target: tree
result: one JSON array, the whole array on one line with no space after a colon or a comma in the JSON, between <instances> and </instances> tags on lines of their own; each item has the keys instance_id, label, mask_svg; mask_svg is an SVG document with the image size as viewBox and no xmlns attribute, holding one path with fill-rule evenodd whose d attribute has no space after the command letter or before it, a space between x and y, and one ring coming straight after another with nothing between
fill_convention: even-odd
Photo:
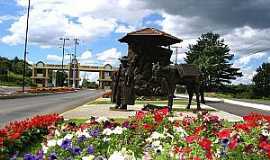
<instances>
[{"instance_id":1,"label":"tree","mask_svg":"<svg viewBox=\"0 0 270 160\"><path fill-rule=\"evenodd\" d=\"M256 96L261 97L270 97L270 63L264 63L258 68L257 68L256 72L258 72L254 76L252 80L254 83L253 92L254 92Z\"/></svg>"},{"instance_id":2,"label":"tree","mask_svg":"<svg viewBox=\"0 0 270 160\"><path fill-rule=\"evenodd\" d=\"M204 76L206 88L207 90L216 89L225 84L223 83L231 83L231 80L235 79L243 74L239 72L240 68L233 68L231 61L235 55L229 53L230 50L228 46L224 44L224 40L220 38L220 34L216 34L209 32L211 33L202 34L195 45L189 45L188 49L187 56L184 60L189 64L193 64L197 65L202 72Z\"/></svg>"}]
</instances>

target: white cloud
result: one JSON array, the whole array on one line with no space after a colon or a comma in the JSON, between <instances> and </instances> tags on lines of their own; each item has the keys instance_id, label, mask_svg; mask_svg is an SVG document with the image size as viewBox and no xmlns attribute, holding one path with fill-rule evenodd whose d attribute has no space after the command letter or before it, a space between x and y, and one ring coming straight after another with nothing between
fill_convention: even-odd
<instances>
[{"instance_id":1,"label":"white cloud","mask_svg":"<svg viewBox=\"0 0 270 160\"><path fill-rule=\"evenodd\" d=\"M256 69L255 69L252 67L247 67L245 68L241 68L241 73L242 71L243 76L238 78L237 79L232 81L233 84L250 84L254 75L256 74Z\"/></svg>"},{"instance_id":2,"label":"white cloud","mask_svg":"<svg viewBox=\"0 0 270 160\"><path fill-rule=\"evenodd\" d=\"M48 54L50 55L47 55L47 59L46 57L47 61L57 63L62 62L62 57L57 55L52 54ZM70 60L69 56L65 56L64 59L64 63L69 63Z\"/></svg>"},{"instance_id":3,"label":"white cloud","mask_svg":"<svg viewBox=\"0 0 270 160\"><path fill-rule=\"evenodd\" d=\"M97 58L97 60L101 61L102 62L104 63L102 64L110 64L114 66L118 64L119 64L119 62L118 58L122 57L121 56L121 52L117 51L117 49L115 48L110 48L112 49L108 49L102 52L96 54Z\"/></svg>"},{"instance_id":4,"label":"white cloud","mask_svg":"<svg viewBox=\"0 0 270 160\"><path fill-rule=\"evenodd\" d=\"M150 10L145 9L145 3L141 1L121 0L113 0L109 2L106 0L93 1L77 0L75 4L73 0L37 0L32 2L30 15L29 28L29 39L30 43L48 47L59 43L59 37L66 36L72 38L78 38L82 40L89 41L101 36L105 36L116 30L119 24L127 24L128 28L131 26L141 25L142 18L151 13ZM23 43L25 28L26 13L9 27L10 34L1 38L2 42L13 45L19 44ZM26 8L27 6L27 1L23 0L17 0L17 4ZM123 26L117 29L123 31Z\"/></svg>"},{"instance_id":5,"label":"white cloud","mask_svg":"<svg viewBox=\"0 0 270 160\"><path fill-rule=\"evenodd\" d=\"M267 57L267 53L265 52L259 52L259 53L248 55L244 55L239 58L234 64L234 67L238 67L243 68L250 64L251 60L262 60L266 55Z\"/></svg>"},{"instance_id":6,"label":"white cloud","mask_svg":"<svg viewBox=\"0 0 270 160\"><path fill-rule=\"evenodd\" d=\"M119 25L116 29L115 32L118 33L128 33L134 31L135 31L136 28L132 26Z\"/></svg>"},{"instance_id":7,"label":"white cloud","mask_svg":"<svg viewBox=\"0 0 270 160\"><path fill-rule=\"evenodd\" d=\"M253 28L249 26L244 26L242 27L233 29L233 30L227 33L223 36L225 40L225 41L229 46L231 50L237 54L244 55L254 54L260 52L269 51L270 49L270 39L268 35L270 34L270 28L263 29L259 29Z\"/></svg>"},{"instance_id":8,"label":"white cloud","mask_svg":"<svg viewBox=\"0 0 270 160\"><path fill-rule=\"evenodd\" d=\"M17 17L9 15L3 15L5 16L0 16L0 24L4 22L4 21L11 20L16 20L17 18Z\"/></svg>"},{"instance_id":9,"label":"white cloud","mask_svg":"<svg viewBox=\"0 0 270 160\"><path fill-rule=\"evenodd\" d=\"M87 50L81 54L82 55L78 57L78 59L81 65L82 64L92 64L96 61L95 60L93 56L91 51L89 50Z\"/></svg>"},{"instance_id":10,"label":"white cloud","mask_svg":"<svg viewBox=\"0 0 270 160\"><path fill-rule=\"evenodd\" d=\"M99 82L97 81L99 77L99 73L97 72L80 72L80 76L82 80L85 79L89 80L91 82Z\"/></svg>"},{"instance_id":11,"label":"white cloud","mask_svg":"<svg viewBox=\"0 0 270 160\"><path fill-rule=\"evenodd\" d=\"M62 61L62 57L56 55L52 55L51 54L47 55L47 60L50 61L57 62L61 62Z\"/></svg>"}]
</instances>

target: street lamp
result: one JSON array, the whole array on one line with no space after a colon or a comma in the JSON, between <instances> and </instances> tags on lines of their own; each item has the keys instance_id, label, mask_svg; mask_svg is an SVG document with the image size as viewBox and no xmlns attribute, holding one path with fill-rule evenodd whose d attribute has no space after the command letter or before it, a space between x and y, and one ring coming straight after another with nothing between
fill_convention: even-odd
<instances>
[{"instance_id":1,"label":"street lamp","mask_svg":"<svg viewBox=\"0 0 270 160\"><path fill-rule=\"evenodd\" d=\"M63 41L62 50L62 67L61 65L62 69L62 78L61 81L62 79L61 85L63 88L64 80L64 69L63 64L64 62L65 48L66 41L70 39L68 38L61 38L59 39Z\"/></svg>"},{"instance_id":2,"label":"street lamp","mask_svg":"<svg viewBox=\"0 0 270 160\"><path fill-rule=\"evenodd\" d=\"M28 0L28 6L27 15L26 26L25 39L24 54L24 58L23 73L23 83L22 90L24 94L25 88L25 78L26 62L27 47L28 37L28 33L29 17L31 3L30 0Z\"/></svg>"}]
</instances>

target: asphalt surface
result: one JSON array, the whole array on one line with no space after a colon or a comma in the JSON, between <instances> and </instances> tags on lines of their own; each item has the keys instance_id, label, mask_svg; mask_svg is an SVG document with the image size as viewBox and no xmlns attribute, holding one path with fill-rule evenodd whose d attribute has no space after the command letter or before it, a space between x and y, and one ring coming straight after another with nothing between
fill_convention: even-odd
<instances>
[{"instance_id":1,"label":"asphalt surface","mask_svg":"<svg viewBox=\"0 0 270 160\"><path fill-rule=\"evenodd\" d=\"M270 111L267 111L254 108L241 106L237 105L230 104L222 102L206 102L206 105L210 106L219 110L220 110L239 116L243 116L248 114L252 112L261 113L261 114L270 115Z\"/></svg>"},{"instance_id":2,"label":"asphalt surface","mask_svg":"<svg viewBox=\"0 0 270 160\"><path fill-rule=\"evenodd\" d=\"M52 95L32 97L25 98L11 99L0 100L0 127L2 127L10 121L18 120L23 119L34 116L39 114L60 113L70 110L87 102L91 100L93 100L101 96L105 92L102 90L83 90L73 93L69 93Z\"/></svg>"}]
</instances>

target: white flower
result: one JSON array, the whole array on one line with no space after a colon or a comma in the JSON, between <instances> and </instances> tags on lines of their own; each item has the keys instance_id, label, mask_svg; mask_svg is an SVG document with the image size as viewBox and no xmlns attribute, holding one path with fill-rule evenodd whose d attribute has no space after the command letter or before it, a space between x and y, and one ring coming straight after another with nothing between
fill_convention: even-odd
<instances>
[{"instance_id":1,"label":"white flower","mask_svg":"<svg viewBox=\"0 0 270 160\"><path fill-rule=\"evenodd\" d=\"M151 136L152 139L155 139L164 138L164 135L158 132L153 132Z\"/></svg>"},{"instance_id":2,"label":"white flower","mask_svg":"<svg viewBox=\"0 0 270 160\"><path fill-rule=\"evenodd\" d=\"M52 147L56 146L57 142L56 140L48 140L47 142L47 146L50 147Z\"/></svg>"},{"instance_id":3,"label":"white flower","mask_svg":"<svg viewBox=\"0 0 270 160\"><path fill-rule=\"evenodd\" d=\"M78 137L85 136L86 138L90 138L91 137L88 131L86 130L88 129L86 129L82 131L80 130L78 131L74 134Z\"/></svg>"},{"instance_id":4,"label":"white flower","mask_svg":"<svg viewBox=\"0 0 270 160\"><path fill-rule=\"evenodd\" d=\"M126 128L124 128L117 126L113 131L114 134L122 134L123 132Z\"/></svg>"},{"instance_id":5,"label":"white flower","mask_svg":"<svg viewBox=\"0 0 270 160\"><path fill-rule=\"evenodd\" d=\"M106 142L110 141L110 138L104 137L103 140L103 142Z\"/></svg>"},{"instance_id":6,"label":"white flower","mask_svg":"<svg viewBox=\"0 0 270 160\"><path fill-rule=\"evenodd\" d=\"M168 117L168 120L172 123L175 121L174 117Z\"/></svg>"},{"instance_id":7,"label":"white flower","mask_svg":"<svg viewBox=\"0 0 270 160\"><path fill-rule=\"evenodd\" d=\"M152 147L159 147L161 142L159 141L155 141L152 143Z\"/></svg>"},{"instance_id":8,"label":"white flower","mask_svg":"<svg viewBox=\"0 0 270 160\"><path fill-rule=\"evenodd\" d=\"M105 129L104 129L102 133L103 133L103 134L108 136L112 134L113 132L111 129L107 128Z\"/></svg>"},{"instance_id":9,"label":"white flower","mask_svg":"<svg viewBox=\"0 0 270 160\"><path fill-rule=\"evenodd\" d=\"M163 149L161 145L157 147L156 146L155 151L156 153L160 154L163 150Z\"/></svg>"},{"instance_id":10,"label":"white flower","mask_svg":"<svg viewBox=\"0 0 270 160\"><path fill-rule=\"evenodd\" d=\"M108 160L136 160L136 159L133 152L125 150L127 149L125 148L121 148L123 149L119 152L120 151L114 151L114 153L110 156Z\"/></svg>"},{"instance_id":11,"label":"white flower","mask_svg":"<svg viewBox=\"0 0 270 160\"><path fill-rule=\"evenodd\" d=\"M63 139L63 138L57 140L57 145L60 146L62 145Z\"/></svg>"},{"instance_id":12,"label":"white flower","mask_svg":"<svg viewBox=\"0 0 270 160\"><path fill-rule=\"evenodd\" d=\"M47 153L48 149L49 148L42 143L41 146L42 144L42 149L45 154Z\"/></svg>"},{"instance_id":13,"label":"white flower","mask_svg":"<svg viewBox=\"0 0 270 160\"><path fill-rule=\"evenodd\" d=\"M82 160L92 160L96 157L93 155L88 155L90 156L86 156L82 157Z\"/></svg>"},{"instance_id":14,"label":"white flower","mask_svg":"<svg viewBox=\"0 0 270 160\"><path fill-rule=\"evenodd\" d=\"M67 134L64 138L64 139L68 139L71 140L72 139L74 135L72 134Z\"/></svg>"},{"instance_id":15,"label":"white flower","mask_svg":"<svg viewBox=\"0 0 270 160\"><path fill-rule=\"evenodd\" d=\"M180 133L180 136L183 137L187 136L188 135L185 130L181 127L176 127L174 126L175 131L178 133Z\"/></svg>"},{"instance_id":16,"label":"white flower","mask_svg":"<svg viewBox=\"0 0 270 160\"><path fill-rule=\"evenodd\" d=\"M99 117L96 121L100 123L104 122L109 121L109 119L105 117Z\"/></svg>"},{"instance_id":17,"label":"white flower","mask_svg":"<svg viewBox=\"0 0 270 160\"><path fill-rule=\"evenodd\" d=\"M268 130L264 129L263 129L261 133L263 136L268 136L266 137L270 136L270 134Z\"/></svg>"},{"instance_id":18,"label":"white flower","mask_svg":"<svg viewBox=\"0 0 270 160\"><path fill-rule=\"evenodd\" d=\"M125 158L122 154L121 152L115 151L109 158L108 160L125 160Z\"/></svg>"},{"instance_id":19,"label":"white flower","mask_svg":"<svg viewBox=\"0 0 270 160\"><path fill-rule=\"evenodd\" d=\"M55 130L55 136L58 137L61 135L59 131L57 130Z\"/></svg>"}]
</instances>

